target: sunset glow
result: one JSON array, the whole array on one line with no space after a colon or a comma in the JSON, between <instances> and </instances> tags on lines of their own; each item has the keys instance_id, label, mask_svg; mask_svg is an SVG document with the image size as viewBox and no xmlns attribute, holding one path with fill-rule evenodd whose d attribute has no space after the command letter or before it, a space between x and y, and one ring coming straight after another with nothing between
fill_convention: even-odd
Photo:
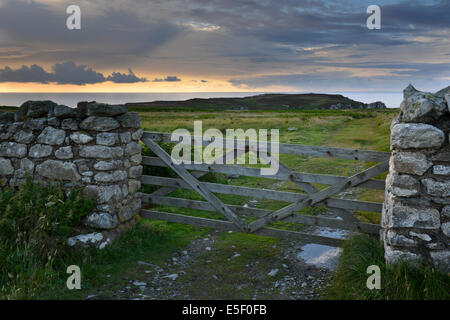
<instances>
[{"instance_id":1,"label":"sunset glow","mask_svg":"<svg viewBox=\"0 0 450 320\"><path fill-rule=\"evenodd\" d=\"M411 2L402 0L378 2L382 9L382 25L380 30L369 30L366 26L368 4L363 1L297 1L249 2L212 0L206 8L200 0L184 1L178 0L164 1L113 1L77 1L81 14L80 30L69 30L66 25L69 16L65 11L72 2L63 0L0 0L0 92L274 92L372 91L398 92L413 79L416 87L432 91L446 86L450 77L450 30L448 19L440 13L450 11L450 3L446 1Z\"/></svg>"}]
</instances>

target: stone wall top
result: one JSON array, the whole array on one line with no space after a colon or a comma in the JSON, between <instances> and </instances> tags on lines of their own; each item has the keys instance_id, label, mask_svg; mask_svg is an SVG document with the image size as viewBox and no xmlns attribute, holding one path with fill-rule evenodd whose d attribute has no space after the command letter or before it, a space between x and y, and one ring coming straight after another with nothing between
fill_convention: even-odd
<instances>
[{"instance_id":1,"label":"stone wall top","mask_svg":"<svg viewBox=\"0 0 450 320\"><path fill-rule=\"evenodd\" d=\"M34 180L47 182L63 181L68 188L77 185L85 187L85 193L97 199L97 206L95 212L85 220L85 225L94 230L119 230L134 223L140 210L141 202L139 190L142 171L142 160L140 140L142 133L140 116L136 113L129 112L124 105L110 105L94 102L79 102L77 108L72 108L49 101L27 101L14 113L0 113L0 185L19 186L25 182L27 176L31 176Z\"/></svg>"}]
</instances>

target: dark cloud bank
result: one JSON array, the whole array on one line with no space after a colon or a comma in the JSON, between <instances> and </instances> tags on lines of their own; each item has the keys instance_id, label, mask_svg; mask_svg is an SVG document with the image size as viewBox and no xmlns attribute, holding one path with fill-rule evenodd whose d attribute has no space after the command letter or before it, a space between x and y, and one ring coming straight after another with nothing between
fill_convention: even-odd
<instances>
[{"instance_id":1,"label":"dark cloud bank","mask_svg":"<svg viewBox=\"0 0 450 320\"><path fill-rule=\"evenodd\" d=\"M17 69L13 69L7 66L0 70L0 82L33 82L47 84L47 83L68 84L81 85L101 83L109 81L116 83L128 83L147 82L147 78L140 78L135 75L131 69L128 70L128 74L118 72L114 72L110 75L106 76L84 65L78 65L71 61L62 63L56 64L52 67L52 72L48 72L40 66L36 64L29 66L23 66Z\"/></svg>"},{"instance_id":2,"label":"dark cloud bank","mask_svg":"<svg viewBox=\"0 0 450 320\"><path fill-rule=\"evenodd\" d=\"M156 78L151 82L179 82L182 80L176 76L167 76L167 77L163 79L161 78Z\"/></svg>"}]
</instances>

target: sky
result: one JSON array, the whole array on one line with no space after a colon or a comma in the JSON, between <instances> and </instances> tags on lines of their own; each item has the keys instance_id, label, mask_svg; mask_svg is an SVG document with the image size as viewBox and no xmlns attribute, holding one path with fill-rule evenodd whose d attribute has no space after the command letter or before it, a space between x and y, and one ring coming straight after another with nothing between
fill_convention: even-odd
<instances>
[{"instance_id":1,"label":"sky","mask_svg":"<svg viewBox=\"0 0 450 320\"><path fill-rule=\"evenodd\" d=\"M260 92L400 92L410 83L420 90L435 91L450 85L450 0L423 1L349 0L72 0L0 0L0 92ZM69 16L65 11L69 5L78 5L81 11L81 30L69 30L65 24ZM381 29L369 30L365 24L369 15L366 11L369 5L378 5L381 9Z\"/></svg>"}]
</instances>

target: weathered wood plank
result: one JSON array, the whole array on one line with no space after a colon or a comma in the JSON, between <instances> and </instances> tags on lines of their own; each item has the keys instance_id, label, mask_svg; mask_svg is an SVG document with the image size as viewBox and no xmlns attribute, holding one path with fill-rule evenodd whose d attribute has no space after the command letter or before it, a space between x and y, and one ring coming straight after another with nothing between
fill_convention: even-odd
<instances>
[{"instance_id":1,"label":"weathered wood plank","mask_svg":"<svg viewBox=\"0 0 450 320\"><path fill-rule=\"evenodd\" d=\"M359 220L355 215L353 211L339 208L330 208L330 211L335 214L336 214L344 220L350 223L358 223L359 221Z\"/></svg>"},{"instance_id":2,"label":"weathered wood plank","mask_svg":"<svg viewBox=\"0 0 450 320\"><path fill-rule=\"evenodd\" d=\"M311 146L291 144L280 144L280 148L279 152L286 154L292 154L312 157L325 158L335 158L366 161L380 162L384 161L390 157L390 153L386 152L373 151L342 148L338 148L315 146Z\"/></svg>"},{"instance_id":3,"label":"weathered wood plank","mask_svg":"<svg viewBox=\"0 0 450 320\"><path fill-rule=\"evenodd\" d=\"M152 195L159 196L164 196L169 194L174 191L178 189L179 188L167 187L163 187L153 192ZM195 171L190 173L197 179L207 174L207 172L203 172Z\"/></svg>"},{"instance_id":4,"label":"weathered wood plank","mask_svg":"<svg viewBox=\"0 0 450 320\"><path fill-rule=\"evenodd\" d=\"M380 162L387 160L390 156L390 152L369 151L344 148L337 148L317 146L313 146L279 143L279 152L283 154L292 154L315 157L332 158L338 158L356 160ZM167 133L153 132L144 132L143 138L151 139L160 142L171 142L171 134ZM203 140L204 147L210 143L208 140ZM248 139L245 142L245 148L249 146ZM226 139L222 139L221 141L225 146ZM268 146L268 152L270 152L270 143ZM191 136L192 142L194 141L194 136ZM237 149L237 144L235 144L235 148Z\"/></svg>"},{"instance_id":5,"label":"weathered wood plank","mask_svg":"<svg viewBox=\"0 0 450 320\"><path fill-rule=\"evenodd\" d=\"M294 171L290 169L290 168L280 161L279 162L279 172L288 176L292 182L293 182L298 186L302 188L305 192L310 193L314 193L319 191L319 190L309 183L298 180L292 173L294 173Z\"/></svg>"},{"instance_id":6,"label":"weathered wood plank","mask_svg":"<svg viewBox=\"0 0 450 320\"><path fill-rule=\"evenodd\" d=\"M153 140L144 138L142 141L161 159L184 180L191 188L199 193L209 202L214 206L217 211L223 214L231 221L242 231L247 231L247 224L243 221L230 209L218 198L211 192L208 189L205 185L201 183L185 169L181 166L178 166L173 163L171 157L155 142Z\"/></svg>"},{"instance_id":7,"label":"weathered wood plank","mask_svg":"<svg viewBox=\"0 0 450 320\"><path fill-rule=\"evenodd\" d=\"M379 234L380 226L378 225L359 222L354 223L339 219L322 217L297 214L294 214L282 220L285 222L294 222L303 224L313 226L325 227L333 229L338 229L352 231L362 231L365 233L375 234Z\"/></svg>"},{"instance_id":8,"label":"weathered wood plank","mask_svg":"<svg viewBox=\"0 0 450 320\"><path fill-rule=\"evenodd\" d=\"M282 169L281 165L278 173L274 175L262 176L259 168L251 168L238 165L212 164L181 164L185 169L190 170L221 173L229 175L232 174L238 174L243 176L258 177L275 180L292 181L300 184L306 187L305 184L314 183L332 185L343 181L349 177L332 175L305 173L292 171L289 169ZM380 190L384 190L385 186L385 180L378 180L370 179L367 181L361 184L357 187L375 189ZM142 164L146 165L166 167L165 163L160 159L156 157L143 157ZM313 190L310 187L309 190Z\"/></svg>"},{"instance_id":9,"label":"weathered wood plank","mask_svg":"<svg viewBox=\"0 0 450 320\"><path fill-rule=\"evenodd\" d=\"M180 223L194 225L200 227L206 227L224 231L240 231L235 224L231 222L183 215L171 213L148 210L141 210L141 216L148 219ZM276 237L284 239L295 240L337 247L341 246L345 240L314 235L305 233L269 228L264 228L257 231L257 234L265 236Z\"/></svg>"},{"instance_id":10,"label":"weathered wood plank","mask_svg":"<svg viewBox=\"0 0 450 320\"><path fill-rule=\"evenodd\" d=\"M344 221L349 223L353 225L358 225L359 221L354 215L351 211L343 209L333 208L332 211L335 212L339 212L341 217ZM301 182L297 180L294 174L290 175L292 181L299 186L304 189L307 193L311 194L314 193L319 192L319 190L309 183ZM290 173L296 173L280 161L279 163L280 165L280 170L284 170L285 171L289 169ZM369 182L368 180L366 183ZM384 188L384 183L383 186Z\"/></svg>"},{"instance_id":11,"label":"weathered wood plank","mask_svg":"<svg viewBox=\"0 0 450 320\"><path fill-rule=\"evenodd\" d=\"M314 243L334 247L342 247L345 239L341 239L326 237L310 234L300 232L284 230L277 229L271 228L264 228L255 232L256 234L265 236L281 238L282 239L301 241L305 243Z\"/></svg>"},{"instance_id":12,"label":"weathered wood plank","mask_svg":"<svg viewBox=\"0 0 450 320\"><path fill-rule=\"evenodd\" d=\"M262 199L266 199L277 200L287 202L295 202L306 198L305 194L290 192L245 187L212 183L206 182L202 182L211 192L238 195L248 197L252 197ZM381 212L382 207L381 203L352 200L329 198L317 204L318 205L324 205L328 207L352 210L356 210L374 212ZM157 185L173 187L185 189L193 189L181 179L155 176L149 176L145 175L140 179L143 184Z\"/></svg>"},{"instance_id":13,"label":"weathered wood plank","mask_svg":"<svg viewBox=\"0 0 450 320\"><path fill-rule=\"evenodd\" d=\"M178 198L163 196L156 196L152 194L143 194L142 200L144 204L154 204L172 206L176 207L194 209L208 211L212 212L216 212L215 208L207 201L202 201L186 199ZM260 217L272 212L271 210L239 206L235 205L228 205L233 211L239 215L245 215L249 216Z\"/></svg>"},{"instance_id":14,"label":"weathered wood plank","mask_svg":"<svg viewBox=\"0 0 450 320\"><path fill-rule=\"evenodd\" d=\"M353 231L362 230L367 230L368 233L378 234L380 226L376 225L364 223L357 221L355 223L333 218L330 218L295 214L282 220L288 222L294 222L312 226L316 226ZM209 203L205 201L201 201L177 198L169 197L156 196L152 194L144 194L142 199L145 204L155 204L201 210L215 212L215 208ZM273 211L262 209L238 206L234 205L229 205L230 208L236 213L240 215L245 215L257 217L261 217L271 213Z\"/></svg>"},{"instance_id":15,"label":"weathered wood plank","mask_svg":"<svg viewBox=\"0 0 450 320\"><path fill-rule=\"evenodd\" d=\"M350 187L356 186L361 183L387 170L389 166L389 161L385 161L366 170L348 178L344 181L313 194L308 195L305 199L299 200L260 219L249 224L249 231L252 232L264 227L268 224L278 220L281 220L304 208L325 200L330 197L337 194Z\"/></svg>"},{"instance_id":16,"label":"weathered wood plank","mask_svg":"<svg viewBox=\"0 0 450 320\"><path fill-rule=\"evenodd\" d=\"M197 217L171 213L155 211L151 210L141 210L141 217L154 220L159 220L187 224L203 227L214 228L214 229L226 231L230 230L237 231L241 231L235 224L229 221L224 221L212 219Z\"/></svg>"},{"instance_id":17,"label":"weathered wood plank","mask_svg":"<svg viewBox=\"0 0 450 320\"><path fill-rule=\"evenodd\" d=\"M230 206L234 212L240 215L247 215L257 217L261 217L270 213L271 211L267 210L252 208L246 208L239 206ZM356 226L359 222L352 212L347 210L336 208L328 208L333 212L338 213L338 215L342 217L344 221L351 223ZM308 183L299 182L293 178L291 180L302 188L309 193L317 192L318 191L315 187ZM178 188L164 187L152 193L152 195L158 196L156 195L164 196L177 189ZM201 177L207 173L207 171L193 171L192 174L197 178ZM280 160L280 170L286 171L290 169L284 164ZM158 158L152 158L157 160L162 163L162 161ZM205 210L198 207L195 209ZM160 204L164 204L171 205L166 203L157 203ZM201 202L202 207L205 202ZM184 207L182 205L178 207ZM235 151L230 151L233 153ZM378 231L374 232L377 233ZM144 197L145 200L145 194Z\"/></svg>"}]
</instances>

